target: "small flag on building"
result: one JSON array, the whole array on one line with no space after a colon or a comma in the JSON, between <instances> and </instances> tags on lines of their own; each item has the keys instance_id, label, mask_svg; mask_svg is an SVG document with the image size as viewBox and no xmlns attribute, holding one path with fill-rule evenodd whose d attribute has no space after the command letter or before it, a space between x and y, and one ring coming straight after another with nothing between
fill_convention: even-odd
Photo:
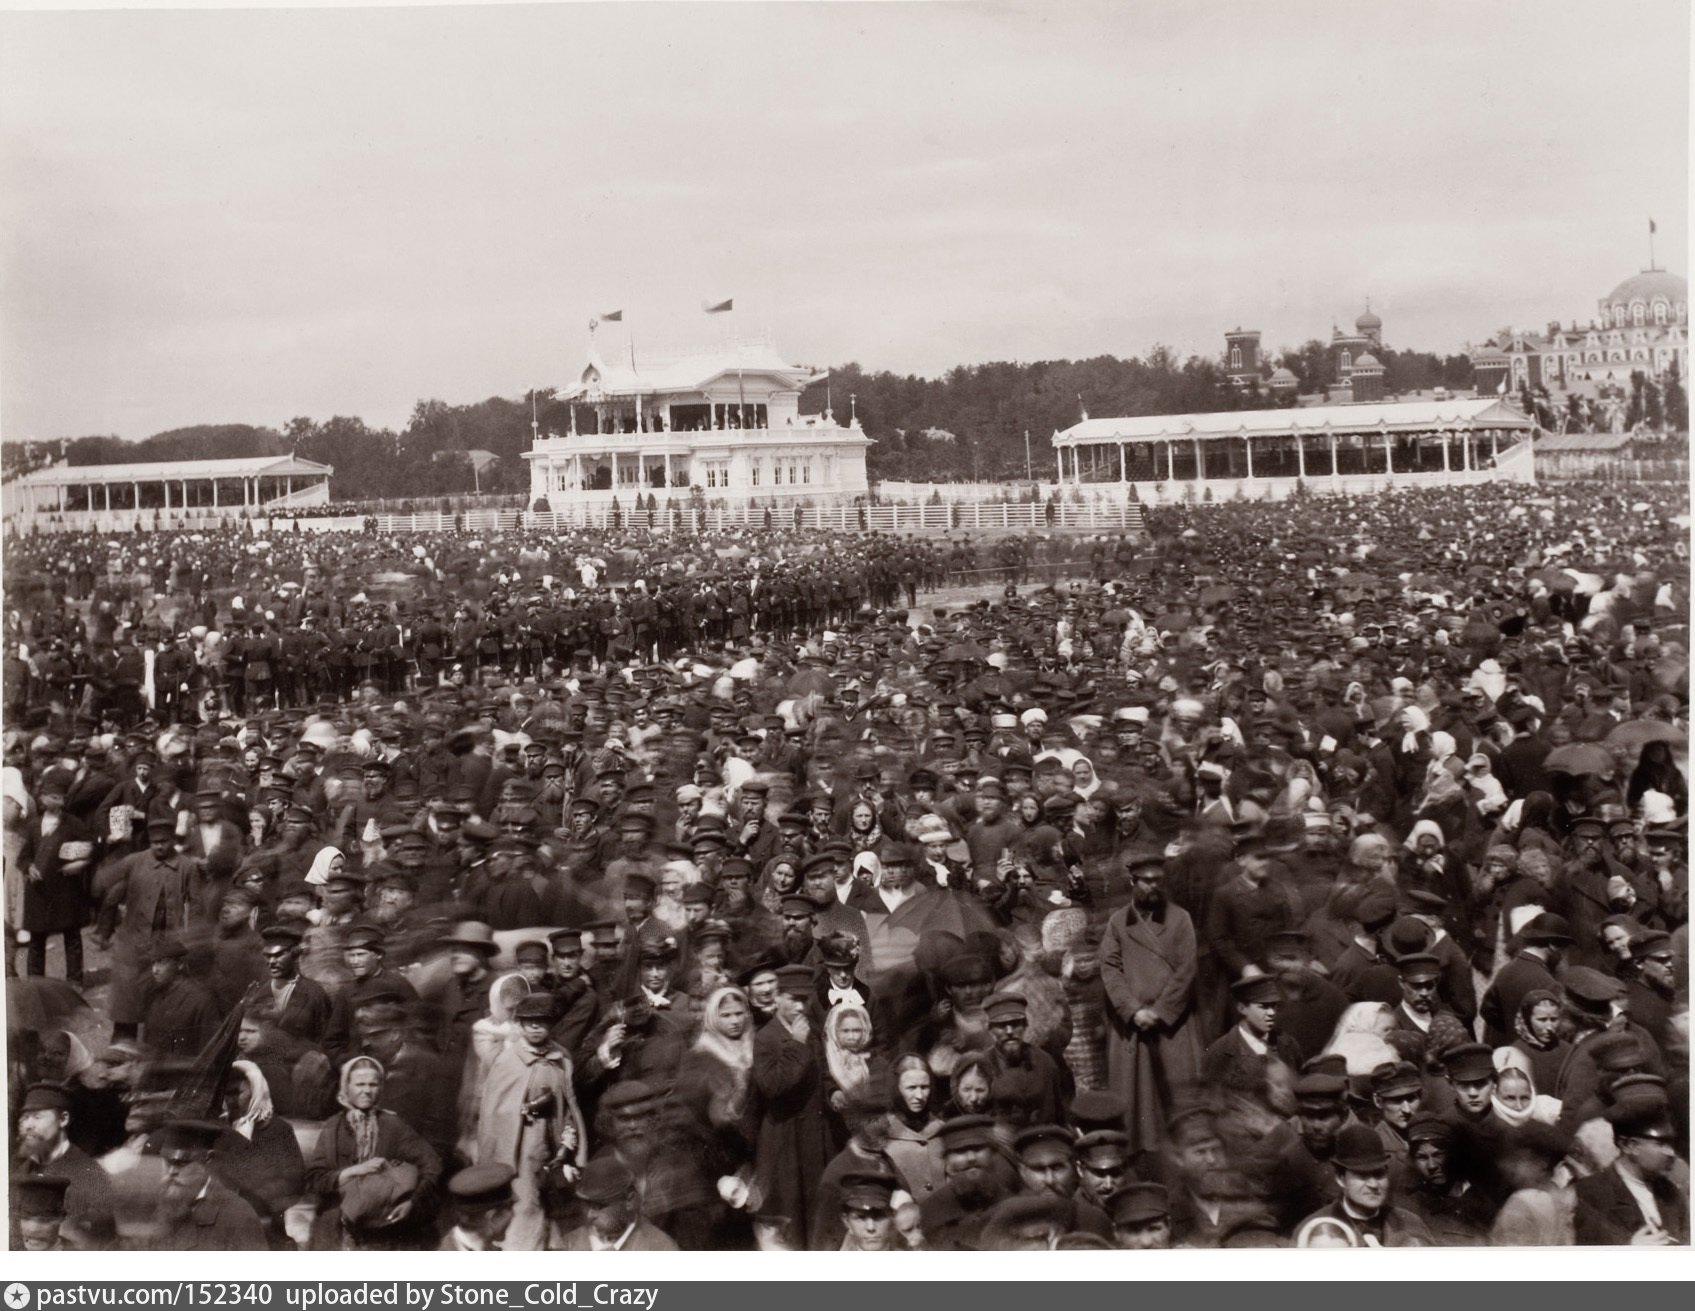
<instances>
[{"instance_id":1,"label":"small flag on building","mask_svg":"<svg viewBox=\"0 0 1695 1311\"><path fill-rule=\"evenodd\" d=\"M603 322L621 322L623 319L623 311L620 309L600 316Z\"/></svg>"},{"instance_id":2,"label":"small flag on building","mask_svg":"<svg viewBox=\"0 0 1695 1311\"><path fill-rule=\"evenodd\" d=\"M1657 228L1654 220L1650 217L1649 224L1649 230L1651 235L1657 233Z\"/></svg>"},{"instance_id":3,"label":"small flag on building","mask_svg":"<svg viewBox=\"0 0 1695 1311\"><path fill-rule=\"evenodd\" d=\"M718 302L704 301L702 307L704 312L710 314L729 312L733 310L733 299L727 299Z\"/></svg>"}]
</instances>

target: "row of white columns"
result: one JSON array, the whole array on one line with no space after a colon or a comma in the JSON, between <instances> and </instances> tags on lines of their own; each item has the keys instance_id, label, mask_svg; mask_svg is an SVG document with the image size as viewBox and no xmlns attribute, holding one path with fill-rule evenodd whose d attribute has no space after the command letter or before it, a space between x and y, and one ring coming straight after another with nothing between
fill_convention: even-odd
<instances>
[{"instance_id":1,"label":"row of white columns","mask_svg":"<svg viewBox=\"0 0 1695 1311\"><path fill-rule=\"evenodd\" d=\"M1473 452L1473 441L1480 435L1470 430L1451 430L1442 433L1443 472L1453 472L1450 450L1452 437L1460 437L1461 472L1472 472L1478 468ZM1072 481L1082 483L1081 446L1056 447L1059 483L1067 482L1066 449L1071 450L1070 471ZM1393 461L1393 434L1383 433L1386 474L1392 478L1396 472ZM1205 481L1205 475L1201 440L1192 438L1196 473L1194 481ZM1167 440L1167 469L1165 481L1175 481L1175 441ZM1296 443L1299 477L1306 478L1306 440L1303 436ZM1252 440L1244 437L1246 457L1246 479L1255 478ZM1128 482L1126 443L1117 444L1119 455L1120 482ZM1329 435L1331 471L1335 472L1339 446L1337 433ZM1498 431L1489 429L1491 460L1498 456ZM1098 469L1098 451L1104 443L1091 446L1091 470Z\"/></svg>"},{"instance_id":2,"label":"row of white columns","mask_svg":"<svg viewBox=\"0 0 1695 1311\"><path fill-rule=\"evenodd\" d=\"M163 509L190 509L188 489L191 479L157 480L163 495ZM242 508L256 508L262 504L261 479L255 477L241 479L243 493ZM41 509L36 492L46 490L42 485L31 484L26 486L29 509L33 514ZM153 479L146 482L132 480L132 509L140 509L140 492L143 485L151 485ZM106 513L112 511L112 482L99 484ZM53 485L56 504L53 508L62 510L66 484ZM218 487L219 480L211 479L211 508L219 508ZM292 496L292 477L285 477L284 496ZM180 485L181 491L174 505L170 494L173 483ZM93 498L91 487L89 497L91 510Z\"/></svg>"}]
</instances>

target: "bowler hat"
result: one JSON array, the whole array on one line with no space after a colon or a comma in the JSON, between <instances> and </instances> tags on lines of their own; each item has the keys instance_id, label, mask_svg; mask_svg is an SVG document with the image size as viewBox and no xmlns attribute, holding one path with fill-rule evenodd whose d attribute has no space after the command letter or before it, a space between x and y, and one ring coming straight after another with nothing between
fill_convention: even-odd
<instances>
[{"instance_id":1,"label":"bowler hat","mask_svg":"<svg viewBox=\"0 0 1695 1311\"><path fill-rule=\"evenodd\" d=\"M1331 1163L1339 1169L1357 1173L1374 1173L1386 1170L1389 1162L1387 1150L1377 1132L1368 1126L1355 1124L1344 1127L1337 1135Z\"/></svg>"}]
</instances>

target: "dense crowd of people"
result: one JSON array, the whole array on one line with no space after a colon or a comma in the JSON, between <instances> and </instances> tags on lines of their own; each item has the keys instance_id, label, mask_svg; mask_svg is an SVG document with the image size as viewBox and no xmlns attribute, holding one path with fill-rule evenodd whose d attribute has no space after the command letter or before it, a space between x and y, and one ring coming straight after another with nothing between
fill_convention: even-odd
<instances>
[{"instance_id":1,"label":"dense crowd of people","mask_svg":"<svg viewBox=\"0 0 1695 1311\"><path fill-rule=\"evenodd\" d=\"M1681 488L1489 486L1150 510L1148 538L922 538L759 529L700 536L641 532L381 535L168 533L15 540L6 549L4 829L14 1244L34 1249L975 1250L1688 1243L1688 520ZM938 606L935 589L995 576L992 596Z\"/></svg>"}]
</instances>

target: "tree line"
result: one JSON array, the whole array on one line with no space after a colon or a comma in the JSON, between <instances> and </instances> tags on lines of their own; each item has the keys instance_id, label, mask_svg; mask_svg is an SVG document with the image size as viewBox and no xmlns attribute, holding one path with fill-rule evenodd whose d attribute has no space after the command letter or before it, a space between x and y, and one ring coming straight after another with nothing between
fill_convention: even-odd
<instances>
[{"instance_id":1,"label":"tree line","mask_svg":"<svg viewBox=\"0 0 1695 1311\"><path fill-rule=\"evenodd\" d=\"M936 378L864 370L857 362L841 366L802 396L803 413L821 413L828 405L840 421L856 414L872 441L867 468L874 479L1015 481L1026 477L1024 433L1029 432L1030 471L1038 480L1052 472L1051 434L1090 414L1098 417L1266 408L1294 401L1269 389L1270 362L1257 384L1232 385L1218 361L1197 355L1184 359L1158 344L1142 357L961 365ZM108 434L45 442L0 444L0 467L7 477L64 458L74 465L295 455L335 467L332 491L337 500L390 499L458 494L527 492L530 478L522 455L531 445L532 396L453 405L438 399L419 400L401 430L373 427L357 416L295 417L278 427L230 423L176 428L133 443ZM1387 350L1380 352L1390 393L1472 385L1469 358ZM1301 393L1318 391L1334 377L1329 346L1315 339L1280 353L1275 362L1295 373ZM570 415L549 390L532 398L541 434L567 432ZM474 474L469 453L483 450L498 458Z\"/></svg>"}]
</instances>

